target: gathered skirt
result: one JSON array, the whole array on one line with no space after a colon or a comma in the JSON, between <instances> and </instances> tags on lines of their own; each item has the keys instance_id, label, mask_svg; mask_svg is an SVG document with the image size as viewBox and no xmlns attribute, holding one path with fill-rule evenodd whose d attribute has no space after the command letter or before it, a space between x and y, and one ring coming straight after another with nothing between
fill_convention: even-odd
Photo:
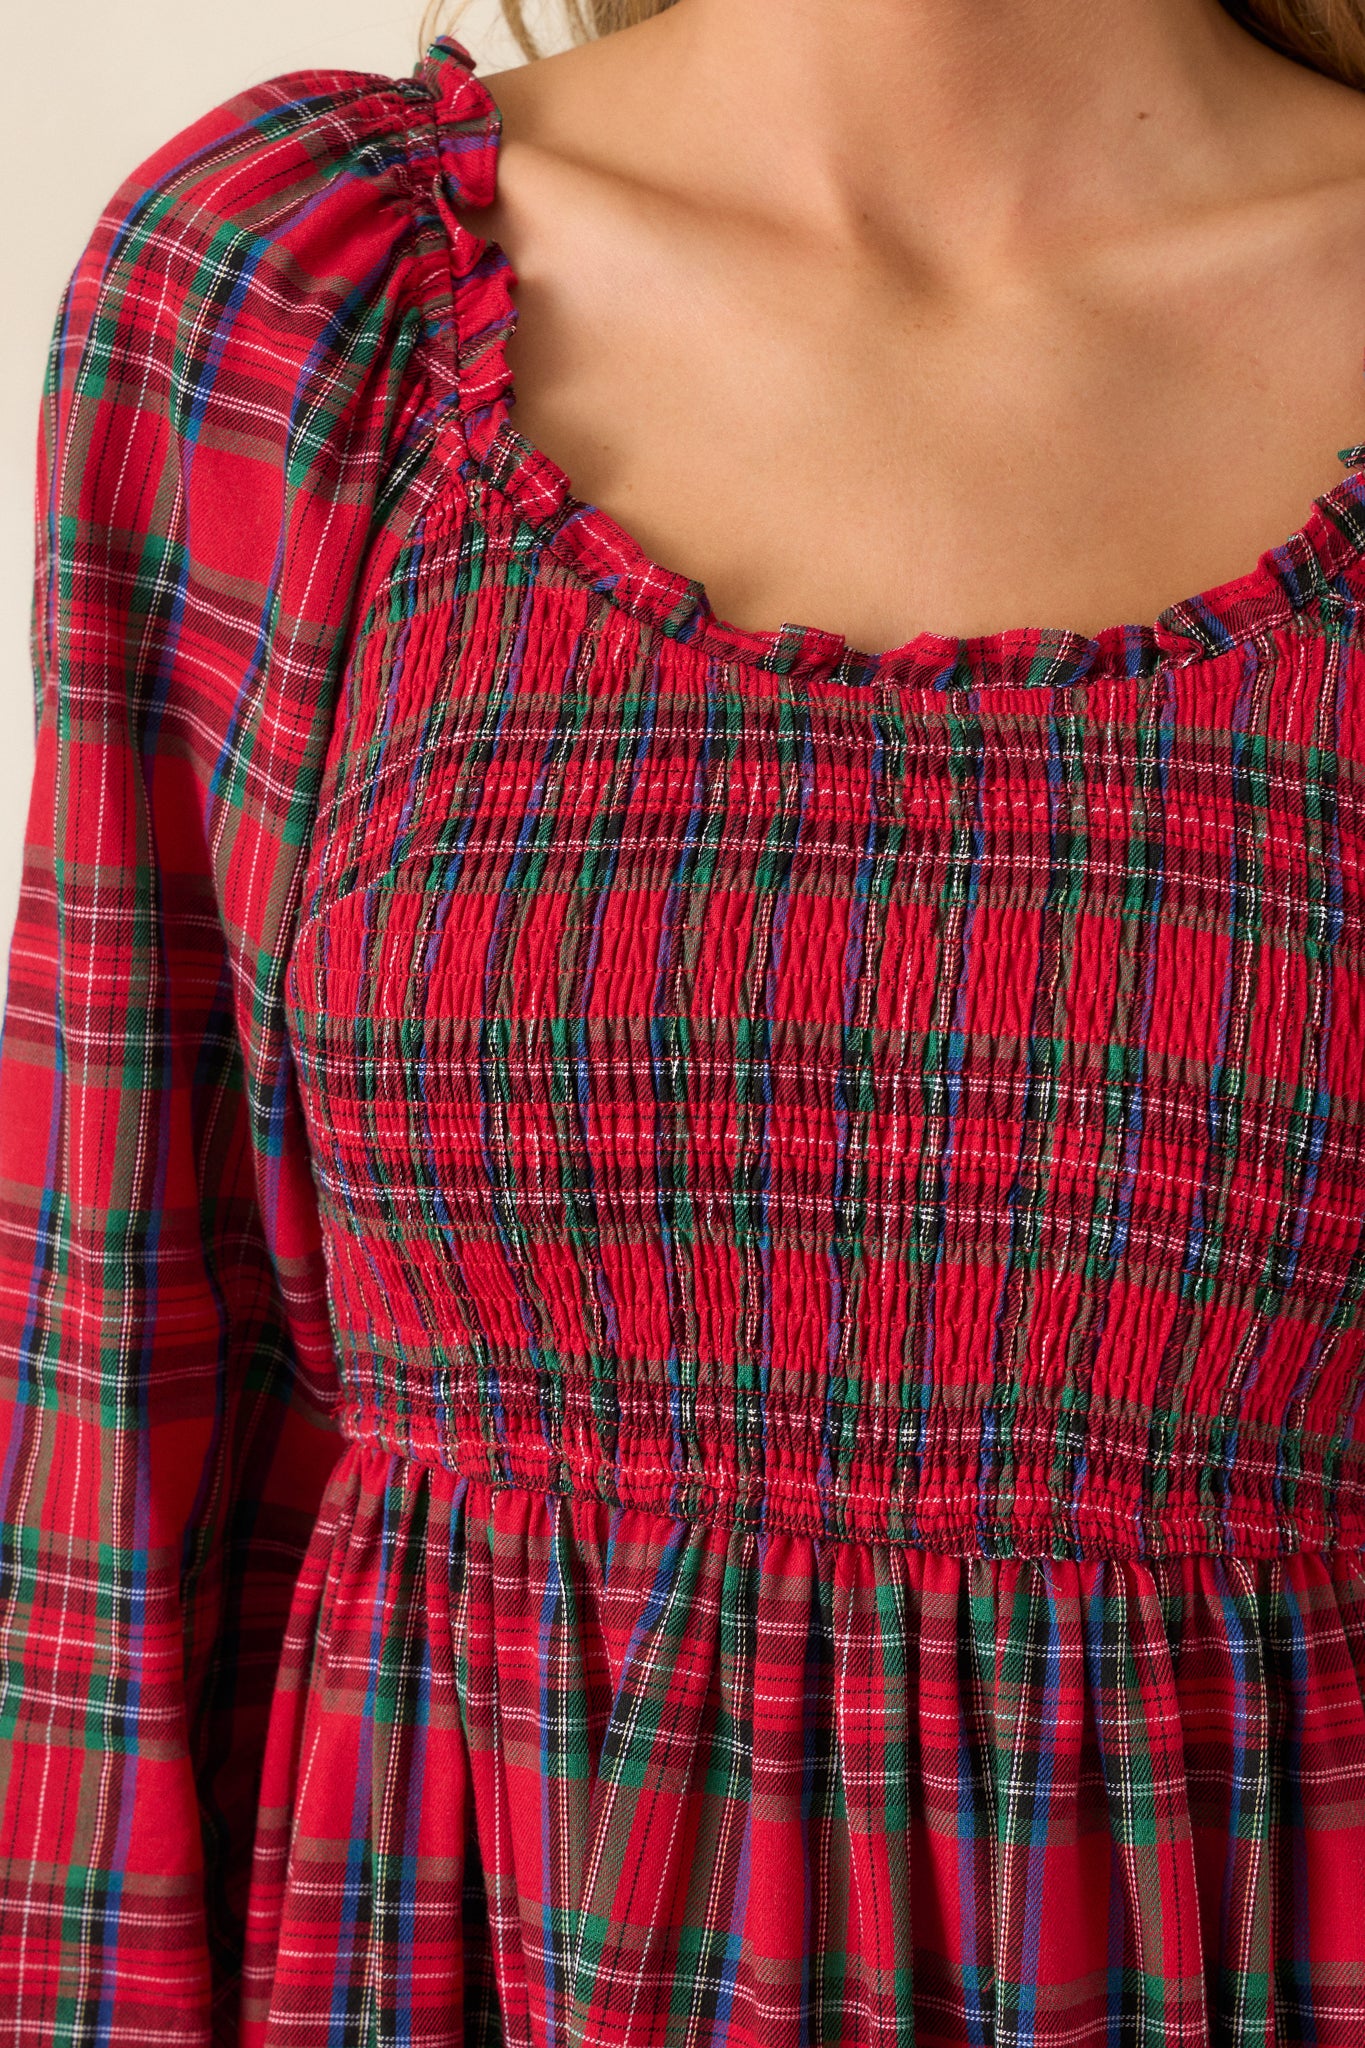
<instances>
[{"instance_id":1,"label":"gathered skirt","mask_svg":"<svg viewBox=\"0 0 1365 2048\"><path fill-rule=\"evenodd\" d=\"M270 1727L250 1894L245 2041L268 2048L373 2042L619 2048L702 2042L736 2048L1086 2044L1251 2048L1298 2041L1333 2048L1365 2040L1365 1565L1351 1549L1262 1557L989 1558L897 1544L768 1533L473 1480L352 1440L335 1467L296 1590Z\"/></svg>"}]
</instances>

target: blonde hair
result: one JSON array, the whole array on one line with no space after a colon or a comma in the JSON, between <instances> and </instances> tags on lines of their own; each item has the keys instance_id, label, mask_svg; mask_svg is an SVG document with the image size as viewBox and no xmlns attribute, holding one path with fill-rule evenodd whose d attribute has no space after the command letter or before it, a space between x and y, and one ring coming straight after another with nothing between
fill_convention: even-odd
<instances>
[{"instance_id":1,"label":"blonde hair","mask_svg":"<svg viewBox=\"0 0 1365 2048\"><path fill-rule=\"evenodd\" d=\"M1365 0L1220 0L1226 11L1259 39L1313 69L1359 89L1365 89ZM583 43L637 23L663 11L673 0L560 0L572 43ZM501 10L520 49L530 59L546 54L528 24L524 0L500 0ZM424 46L437 32L446 8L443 0L429 0L421 36Z\"/></svg>"}]
</instances>

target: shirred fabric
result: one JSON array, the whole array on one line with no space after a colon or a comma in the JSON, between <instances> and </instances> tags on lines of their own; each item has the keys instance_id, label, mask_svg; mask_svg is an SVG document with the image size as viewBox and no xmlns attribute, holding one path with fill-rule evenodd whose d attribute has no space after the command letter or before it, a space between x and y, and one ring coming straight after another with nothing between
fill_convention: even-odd
<instances>
[{"instance_id":1,"label":"shirred fabric","mask_svg":"<svg viewBox=\"0 0 1365 2048\"><path fill-rule=\"evenodd\" d=\"M512 267L458 216L493 197L500 123L467 50L441 37L409 80L310 71L267 82L177 136L115 194L62 300L43 411L34 636L40 744L0 1063L0 2028L14 2043L808 2048L1351 2048L1365 2038L1365 637L1365 447L1293 535L1232 582L1096 636L1038 627L866 653L813 626L746 632L715 616L702 585L655 562L514 426Z\"/></svg>"}]
</instances>

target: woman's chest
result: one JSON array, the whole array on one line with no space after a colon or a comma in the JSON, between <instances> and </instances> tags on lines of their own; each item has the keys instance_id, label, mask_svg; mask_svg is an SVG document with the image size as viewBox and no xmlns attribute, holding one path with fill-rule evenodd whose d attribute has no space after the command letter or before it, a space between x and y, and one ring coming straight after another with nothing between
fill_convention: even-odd
<instances>
[{"instance_id":1,"label":"woman's chest","mask_svg":"<svg viewBox=\"0 0 1365 2048\"><path fill-rule=\"evenodd\" d=\"M1147 675L1103 674L1056 689L1000 680L979 691L748 670L669 639L569 578L482 574L476 551L423 571L422 601L396 603L365 639L336 728L288 983L291 1029L325 1213L355 1244L402 1243L425 1272L423 1319L456 1315L440 1245L480 1245L491 1301L524 1261L543 1287L583 1234L642 1261L699 1232L732 1251L758 1237L804 1255L823 1243L845 1262L932 1242L957 1262L1009 1257L1094 1275L1095 1229L1143 1276L1180 1264L1197 1234L1224 1285L1253 1288L1267 1275L1328 1300L1358 1254L1365 1151L1365 654L1333 634L1296 630Z\"/></svg>"}]
</instances>

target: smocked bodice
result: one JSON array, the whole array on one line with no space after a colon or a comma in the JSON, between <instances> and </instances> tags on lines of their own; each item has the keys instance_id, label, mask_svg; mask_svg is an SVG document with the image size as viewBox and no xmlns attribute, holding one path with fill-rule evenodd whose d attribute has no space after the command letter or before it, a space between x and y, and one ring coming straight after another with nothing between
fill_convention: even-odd
<instances>
[{"instance_id":1,"label":"smocked bodice","mask_svg":"<svg viewBox=\"0 0 1365 2048\"><path fill-rule=\"evenodd\" d=\"M1365 1242L1365 697L1359 664L1290 609L1271 655L1258 637L1050 684L1018 668L980 686L780 672L680 640L584 580L506 494L471 471L468 501L434 516L395 562L402 604L378 598L333 741L288 991L300 1081L318 1177L351 1430L467 1473L691 1515L1009 1555L1319 1547L1362 1536Z\"/></svg>"}]
</instances>

